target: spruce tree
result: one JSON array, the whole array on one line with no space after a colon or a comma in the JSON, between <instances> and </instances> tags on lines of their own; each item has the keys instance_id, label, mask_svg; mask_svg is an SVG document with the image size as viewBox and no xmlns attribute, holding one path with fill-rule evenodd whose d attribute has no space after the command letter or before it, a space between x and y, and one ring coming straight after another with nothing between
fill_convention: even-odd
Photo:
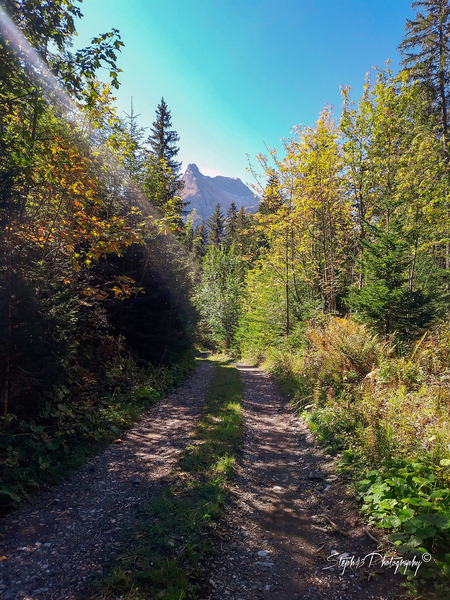
<instances>
[{"instance_id":1,"label":"spruce tree","mask_svg":"<svg viewBox=\"0 0 450 600\"><path fill-rule=\"evenodd\" d=\"M242 233L248 226L248 218L246 214L244 206L242 205L239 210L238 214L237 215L236 226L236 230L237 234L242 234Z\"/></svg>"},{"instance_id":2,"label":"spruce tree","mask_svg":"<svg viewBox=\"0 0 450 600\"><path fill-rule=\"evenodd\" d=\"M146 142L150 145L152 153L158 162L164 161L166 165L174 175L179 175L181 167L181 163L177 162L175 159L179 151L177 144L179 141L179 137L176 131L171 129L172 125L171 118L171 113L163 97L157 108L156 113L156 119L153 123L151 129L151 134Z\"/></svg>"},{"instance_id":3,"label":"spruce tree","mask_svg":"<svg viewBox=\"0 0 450 600\"><path fill-rule=\"evenodd\" d=\"M225 219L219 203L217 203L213 213L207 222L208 228L208 240L215 248L221 245L224 239Z\"/></svg>"},{"instance_id":4,"label":"spruce tree","mask_svg":"<svg viewBox=\"0 0 450 600\"><path fill-rule=\"evenodd\" d=\"M403 66L410 72L414 79L422 81L431 92L439 117L441 129L445 145L447 145L448 129L448 108L450 73L450 0L420 0L412 3L412 8L418 10L413 20L407 20L406 33L399 47L400 52L403 57Z\"/></svg>"},{"instance_id":5,"label":"spruce tree","mask_svg":"<svg viewBox=\"0 0 450 600\"><path fill-rule=\"evenodd\" d=\"M448 169L450 162L448 108L448 103L450 96L450 0L419 0L412 3L412 9L419 9L412 21L408 20L406 26L406 33L399 49L403 57L403 64L416 80L423 82L430 94L434 114L438 120L443 146L444 158ZM445 178L445 186L443 201L446 222L448 222L450 208L448 200L448 191L450 187L449 174ZM449 235L447 230L443 237L446 238L445 247L445 269L450 271L450 245L448 241ZM446 287L447 294L450 288L447 282Z\"/></svg>"},{"instance_id":6,"label":"spruce tree","mask_svg":"<svg viewBox=\"0 0 450 600\"><path fill-rule=\"evenodd\" d=\"M169 226L177 235L181 234L183 227L183 216L186 207L189 203L182 200L179 195L185 185L180 176L181 163L176 162L175 158L180 148L176 145L179 140L177 132L171 129L171 114L163 97L156 111L157 117L151 128L151 135L146 139L151 149L144 168L143 187L147 196L161 211Z\"/></svg>"},{"instance_id":7,"label":"spruce tree","mask_svg":"<svg viewBox=\"0 0 450 600\"><path fill-rule=\"evenodd\" d=\"M145 128L138 126L137 119L140 115L134 114L133 98L131 98L131 107L130 114L125 113L125 118L118 129L123 128L126 141L127 142L126 151L123 156L123 164L128 172L133 178L138 179L143 165L144 158L143 141Z\"/></svg>"},{"instance_id":8,"label":"spruce tree","mask_svg":"<svg viewBox=\"0 0 450 600\"><path fill-rule=\"evenodd\" d=\"M201 260L205 256L206 252L207 234L206 226L203 220L201 223L194 228L193 235L193 252L194 256L197 260Z\"/></svg>"},{"instance_id":9,"label":"spruce tree","mask_svg":"<svg viewBox=\"0 0 450 600\"><path fill-rule=\"evenodd\" d=\"M362 264L365 280L364 287L354 291L350 299L350 304L381 333L387 335L395 332L400 338L407 339L418 336L434 317L434 309L430 295L420 288L411 289L408 285L408 271L412 259L410 254L411 240L408 240L401 222L392 219L389 227L371 227L372 241L363 240Z\"/></svg>"},{"instance_id":10,"label":"spruce tree","mask_svg":"<svg viewBox=\"0 0 450 600\"><path fill-rule=\"evenodd\" d=\"M244 206L241 206L236 220L235 247L240 254L246 257L246 260L253 260L258 253L258 249L260 245L260 235L256 230L254 226L256 223L252 214L246 214Z\"/></svg>"},{"instance_id":11,"label":"spruce tree","mask_svg":"<svg viewBox=\"0 0 450 600\"><path fill-rule=\"evenodd\" d=\"M258 213L265 215L274 214L283 206L283 197L281 191L281 186L278 174L274 171L270 172L266 187L264 192L264 196L261 200L260 204L258 208Z\"/></svg>"}]
</instances>

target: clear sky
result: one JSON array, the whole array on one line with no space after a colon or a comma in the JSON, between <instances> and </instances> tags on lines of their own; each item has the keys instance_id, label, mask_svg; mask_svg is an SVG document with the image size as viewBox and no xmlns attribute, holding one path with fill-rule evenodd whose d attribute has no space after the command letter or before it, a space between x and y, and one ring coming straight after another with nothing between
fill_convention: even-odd
<instances>
[{"instance_id":1,"label":"clear sky","mask_svg":"<svg viewBox=\"0 0 450 600\"><path fill-rule=\"evenodd\" d=\"M289 137L293 125L313 125L324 103L333 104L338 114L341 103L339 85L351 85L354 99L361 95L365 76L373 65L382 66L390 58L395 69L399 60L396 49L403 36L406 19L414 16L408 0L229 0L84 0L82 5L83 19L77 22L77 46L86 46L94 36L114 28L119 29L125 46L119 59L121 89L116 95L120 115L130 111L130 98L134 97L134 107L140 126L149 127L155 119L155 110L163 95L172 115L172 125L180 136L180 158L183 171L189 163L196 163L204 174L238 177L248 184L252 179L246 171L248 154L253 158L267 146L281 148L281 138Z\"/></svg>"}]
</instances>

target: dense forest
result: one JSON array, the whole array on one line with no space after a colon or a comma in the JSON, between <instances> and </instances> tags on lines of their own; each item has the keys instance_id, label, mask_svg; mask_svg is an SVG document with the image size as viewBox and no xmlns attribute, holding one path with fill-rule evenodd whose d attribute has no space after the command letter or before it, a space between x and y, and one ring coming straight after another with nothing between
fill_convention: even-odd
<instances>
[{"instance_id":1,"label":"dense forest","mask_svg":"<svg viewBox=\"0 0 450 600\"><path fill-rule=\"evenodd\" d=\"M390 531L399 552L432 552L435 559L429 577L449 576L448 538L450 527L450 454L448 413L450 397L450 297L449 162L450 3L446 0L424 0L412 3L416 13L398 47L403 61L397 73L388 65L368 74L360 101L354 101L350 88L342 87L343 104L338 119L326 105L313 126L297 128L280 153L268 148L250 168L262 199L255 215L233 205L225 216L219 204L207 223L199 222L179 196L183 186L177 157L179 139L163 98L148 137L132 111L124 120L117 117L112 94L120 76L117 59L122 43L117 29L98 36L87 49L72 52L71 42L80 12L74 2L0 2L37 53L38 62L24 43L16 43L5 19L1 22L0 139L1 286L0 315L1 462L4 469L0 500L6 508L16 504L68 462L68 443L87 447L111 438L163 390L189 369L190 353L195 344L260 363L281 383L330 452L342 453L342 468L356 473L358 493L370 521ZM101 65L109 67L110 83L98 81L96 74Z\"/></svg>"}]
</instances>

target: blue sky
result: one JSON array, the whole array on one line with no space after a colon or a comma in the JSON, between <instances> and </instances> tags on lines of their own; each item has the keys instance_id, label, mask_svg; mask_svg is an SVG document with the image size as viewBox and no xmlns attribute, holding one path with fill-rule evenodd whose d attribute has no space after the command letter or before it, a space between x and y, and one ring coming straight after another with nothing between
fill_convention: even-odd
<instances>
[{"instance_id":1,"label":"blue sky","mask_svg":"<svg viewBox=\"0 0 450 600\"><path fill-rule=\"evenodd\" d=\"M253 181L246 171L248 154L253 158L267 146L281 148L280 138L289 138L293 125L313 125L324 102L334 105L337 115L341 102L339 88L341 84L352 86L355 100L361 95L365 76L373 65L382 66L388 58L396 68L399 59L396 49L402 38L406 19L414 16L408 0L244 0L85 0L82 5L83 19L77 22L77 46L86 46L94 36L114 28L119 29L125 46L119 59L121 88L116 95L120 115L129 111L132 96L140 125L147 127L154 121L156 108L163 95L171 111L173 128L180 134L180 159L183 163L183 172L189 162L195 162L204 174L240 177L246 184Z\"/></svg>"}]
</instances>

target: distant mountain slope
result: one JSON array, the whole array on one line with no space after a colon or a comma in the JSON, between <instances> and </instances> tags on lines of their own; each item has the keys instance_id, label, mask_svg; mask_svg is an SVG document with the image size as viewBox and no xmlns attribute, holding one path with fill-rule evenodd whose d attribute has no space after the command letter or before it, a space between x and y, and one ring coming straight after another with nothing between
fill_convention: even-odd
<instances>
[{"instance_id":1,"label":"distant mountain slope","mask_svg":"<svg viewBox=\"0 0 450 600\"><path fill-rule=\"evenodd\" d=\"M224 213L224 215L233 201L239 210L242 204L247 212L254 212L257 208L260 199L238 178L232 178L221 176L211 177L203 175L195 164L189 164L183 177L185 186L181 196L184 201L190 202L186 209L189 211L196 209L197 214L206 221L211 215L217 202L219 202Z\"/></svg>"}]
</instances>

